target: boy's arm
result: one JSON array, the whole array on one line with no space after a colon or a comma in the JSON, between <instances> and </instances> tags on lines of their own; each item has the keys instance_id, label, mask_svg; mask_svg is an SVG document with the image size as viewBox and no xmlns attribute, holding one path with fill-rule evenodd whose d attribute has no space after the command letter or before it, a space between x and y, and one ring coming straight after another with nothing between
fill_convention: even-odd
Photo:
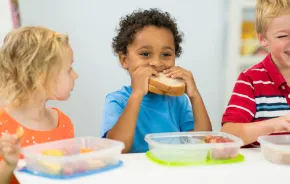
<instances>
[{"instance_id":1,"label":"boy's arm","mask_svg":"<svg viewBox=\"0 0 290 184\"><path fill-rule=\"evenodd\" d=\"M272 120L265 120L267 121L263 121L254 123L230 123L232 122L226 123L224 124L221 130L222 132L226 132L230 134L234 135L242 139L245 146L246 145L256 142L259 136L268 135L274 132L271 123Z\"/></svg>"},{"instance_id":2,"label":"boy's arm","mask_svg":"<svg viewBox=\"0 0 290 184\"><path fill-rule=\"evenodd\" d=\"M123 112L118 120L111 130L109 130L107 134L107 138L118 140L124 142L125 146L125 147L122 152L127 154L130 150L133 142L136 126L136 124L140 108L140 105L142 101L143 97L144 96L132 94L129 98L126 106Z\"/></svg>"},{"instance_id":3,"label":"boy's arm","mask_svg":"<svg viewBox=\"0 0 290 184\"><path fill-rule=\"evenodd\" d=\"M13 174L13 170L15 170L8 165L2 160L0 162L0 184L10 184L11 179Z\"/></svg>"},{"instance_id":4,"label":"boy's arm","mask_svg":"<svg viewBox=\"0 0 290 184\"><path fill-rule=\"evenodd\" d=\"M259 136L270 135L268 134L275 133L285 131L290 131L290 116L288 113L288 115L280 117L262 121L253 123L233 123L229 122L224 124L221 131L226 132L241 138L243 141L245 146L246 145L250 144L257 141L257 140Z\"/></svg>"},{"instance_id":5,"label":"boy's arm","mask_svg":"<svg viewBox=\"0 0 290 184\"><path fill-rule=\"evenodd\" d=\"M208 116L207 112L200 94L197 88L192 74L190 70L186 70L178 66L175 66L168 69L164 70L164 73L169 77L183 79L186 84L186 95L188 96L191 103L191 108L189 113L188 109L189 105L187 101L186 102L182 108L183 112L185 109L185 115L184 112L181 116L182 121L181 124L181 130L192 131L211 131L212 129L210 120ZM193 120L194 118L194 122L192 122Z\"/></svg>"},{"instance_id":6,"label":"boy's arm","mask_svg":"<svg viewBox=\"0 0 290 184\"><path fill-rule=\"evenodd\" d=\"M272 131L269 123L259 122L253 122L256 112L256 103L254 93L254 88L252 80L249 76L244 73L241 73L238 78L236 82L230 99L227 107L223 115L222 120L222 127L221 131L234 135L241 138L244 142L245 145L255 142L258 139L259 135L263 135L268 133Z\"/></svg>"},{"instance_id":7,"label":"boy's arm","mask_svg":"<svg viewBox=\"0 0 290 184\"><path fill-rule=\"evenodd\" d=\"M212 129L211 123L206 109L204 103L200 94L197 95L197 96L189 98L192 106L192 110L195 121L194 122L194 131L211 131Z\"/></svg>"},{"instance_id":8,"label":"boy's arm","mask_svg":"<svg viewBox=\"0 0 290 184\"><path fill-rule=\"evenodd\" d=\"M254 89L253 79L248 75L242 72L239 76L234 88L233 92L225 112L222 119L222 127L221 131L226 132L241 138L245 145L251 144L257 140L259 136L268 135L274 133L285 131L290 131L290 114L281 117L258 121L254 122L255 117L257 112L256 110L257 106L254 93Z\"/></svg>"},{"instance_id":9,"label":"boy's arm","mask_svg":"<svg viewBox=\"0 0 290 184\"><path fill-rule=\"evenodd\" d=\"M126 153L130 151L134 138L135 131L141 103L143 98L148 92L148 85L150 76L154 75L158 76L157 72L149 66L144 67L139 67L131 73L131 82L132 92L125 107L123 112L119 117L112 129L107 132L107 137L113 139L121 141L125 143L125 149L123 149L123 153Z\"/></svg>"}]
</instances>

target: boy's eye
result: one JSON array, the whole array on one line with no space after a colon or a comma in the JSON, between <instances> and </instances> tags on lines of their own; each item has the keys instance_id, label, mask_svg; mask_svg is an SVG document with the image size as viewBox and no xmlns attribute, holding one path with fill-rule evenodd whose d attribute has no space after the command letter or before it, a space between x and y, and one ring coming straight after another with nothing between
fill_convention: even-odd
<instances>
[{"instance_id":1,"label":"boy's eye","mask_svg":"<svg viewBox=\"0 0 290 184\"><path fill-rule=\"evenodd\" d=\"M164 57L168 57L172 55L169 53L163 53L162 56Z\"/></svg>"},{"instance_id":2,"label":"boy's eye","mask_svg":"<svg viewBox=\"0 0 290 184\"><path fill-rule=\"evenodd\" d=\"M142 53L140 53L141 56L145 56L146 57L150 56L150 54L146 52Z\"/></svg>"},{"instance_id":3,"label":"boy's eye","mask_svg":"<svg viewBox=\"0 0 290 184\"><path fill-rule=\"evenodd\" d=\"M282 35L280 36L276 37L278 38L284 38L289 36L287 35Z\"/></svg>"}]
</instances>

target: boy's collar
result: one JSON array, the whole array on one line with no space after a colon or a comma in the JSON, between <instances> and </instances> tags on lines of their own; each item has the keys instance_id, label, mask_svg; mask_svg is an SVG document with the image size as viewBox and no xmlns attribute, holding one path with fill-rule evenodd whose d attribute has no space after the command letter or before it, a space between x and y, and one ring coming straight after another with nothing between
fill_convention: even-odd
<instances>
[{"instance_id":1,"label":"boy's collar","mask_svg":"<svg viewBox=\"0 0 290 184\"><path fill-rule=\"evenodd\" d=\"M286 82L285 78L283 76L279 70L274 63L272 59L271 54L268 54L264 60L263 59L263 63L262 61L264 67L268 73L270 77L274 83L274 85L278 88L280 88L282 84L285 84Z\"/></svg>"}]
</instances>

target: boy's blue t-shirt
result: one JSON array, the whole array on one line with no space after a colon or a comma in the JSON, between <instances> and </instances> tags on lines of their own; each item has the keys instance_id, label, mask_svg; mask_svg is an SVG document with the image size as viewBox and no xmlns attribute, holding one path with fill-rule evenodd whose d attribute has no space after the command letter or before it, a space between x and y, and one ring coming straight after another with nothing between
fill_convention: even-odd
<instances>
[{"instance_id":1,"label":"boy's blue t-shirt","mask_svg":"<svg viewBox=\"0 0 290 184\"><path fill-rule=\"evenodd\" d=\"M191 106L187 97L185 94L181 96L175 97L149 93L144 96L141 104L137 122L135 134L133 143L130 152L133 153L146 152L148 149L148 144L144 139L146 134L153 133L176 132L181 132L193 130L194 126L194 120ZM102 123L101 133L102 137L106 137L106 133L113 127L118 120L122 113L125 108L132 91L131 87L125 85L122 89L108 94L105 101L105 105Z\"/></svg>"}]
</instances>

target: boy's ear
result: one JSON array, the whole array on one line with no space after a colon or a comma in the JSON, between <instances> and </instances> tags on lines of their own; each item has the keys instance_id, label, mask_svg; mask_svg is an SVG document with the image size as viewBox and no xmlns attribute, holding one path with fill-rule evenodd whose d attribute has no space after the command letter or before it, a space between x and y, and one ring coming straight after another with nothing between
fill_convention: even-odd
<instances>
[{"instance_id":1,"label":"boy's ear","mask_svg":"<svg viewBox=\"0 0 290 184\"><path fill-rule=\"evenodd\" d=\"M127 70L128 68L127 58L126 54L120 53L118 54L119 58L119 61L122 67Z\"/></svg>"},{"instance_id":2,"label":"boy's ear","mask_svg":"<svg viewBox=\"0 0 290 184\"><path fill-rule=\"evenodd\" d=\"M268 41L266 37L267 36L265 36L262 34L257 34L258 39L260 43L263 47L267 47L268 45Z\"/></svg>"}]
</instances>

